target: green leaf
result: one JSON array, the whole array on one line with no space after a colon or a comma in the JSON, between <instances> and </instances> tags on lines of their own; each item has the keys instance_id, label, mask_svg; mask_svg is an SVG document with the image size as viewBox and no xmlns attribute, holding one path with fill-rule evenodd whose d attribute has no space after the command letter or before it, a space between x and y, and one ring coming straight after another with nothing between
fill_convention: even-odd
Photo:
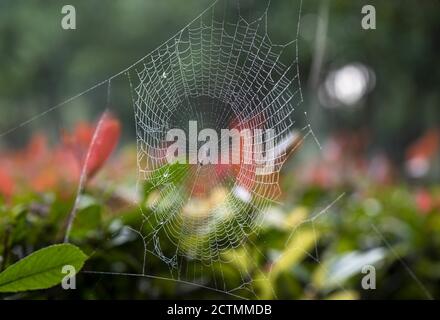
<instances>
[{"instance_id":1,"label":"green leaf","mask_svg":"<svg viewBox=\"0 0 440 320\"><path fill-rule=\"evenodd\" d=\"M77 273L81 268L88 257L76 246L69 244L57 244L39 250L33 253L14 264L10 266L0 274L0 292L15 292L31 290L44 289L51 287L60 283L67 274L62 273L62 268L66 265L70 265L74 267Z\"/></svg>"}]
</instances>

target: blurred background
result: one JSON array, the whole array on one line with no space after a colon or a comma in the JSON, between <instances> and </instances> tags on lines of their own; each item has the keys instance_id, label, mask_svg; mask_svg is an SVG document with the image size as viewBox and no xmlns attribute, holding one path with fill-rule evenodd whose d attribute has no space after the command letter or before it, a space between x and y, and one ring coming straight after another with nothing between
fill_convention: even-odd
<instances>
[{"instance_id":1,"label":"blurred background","mask_svg":"<svg viewBox=\"0 0 440 320\"><path fill-rule=\"evenodd\" d=\"M241 297L256 298L315 299L339 298L356 299L427 299L440 297L440 120L439 62L440 5L438 1L347 1L312 0L303 2L299 38L299 65L305 108L322 150L309 138L288 161L281 172L282 203L270 209L259 233L249 250L259 256L252 264L231 265L223 280L233 287L239 287L242 280L232 272L239 267L258 280L268 270L276 270L275 274L253 284L253 290L236 292ZM21 1L3 0L0 4L0 261L2 269L37 249L62 239L62 228L75 199L81 166L77 163L87 149L96 122L109 109L109 158L97 159L82 199L72 239L91 256L84 269L139 274L143 263L143 243L124 226L142 223L136 202L149 200L136 196L136 140L133 109L127 77L118 78L59 106L58 104L122 70L163 43L212 3L204 0L167 1L119 0L108 2L93 0L70 1L76 8L77 30L63 30L60 26L62 5L55 1ZM28 298L227 298L223 292L160 279L81 273L78 277L78 290L69 292L56 288L13 296ZM299 3L295 0L272 0L268 13L268 31L275 42L287 42L295 38ZM363 30L361 8L368 4L376 7L376 30ZM361 284L365 264L376 267L376 290L364 290ZM267 7L266 1L240 0L242 15L251 16ZM171 275L168 267L151 259L147 272L162 277ZM203 277L204 286L214 287L213 278Z\"/></svg>"}]
</instances>

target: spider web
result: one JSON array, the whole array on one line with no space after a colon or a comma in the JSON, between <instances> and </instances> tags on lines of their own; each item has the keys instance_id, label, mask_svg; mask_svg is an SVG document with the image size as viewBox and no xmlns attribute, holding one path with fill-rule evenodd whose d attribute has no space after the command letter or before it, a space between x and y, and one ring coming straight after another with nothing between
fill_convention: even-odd
<instances>
[{"instance_id":1,"label":"spider web","mask_svg":"<svg viewBox=\"0 0 440 320\"><path fill-rule=\"evenodd\" d=\"M273 43L268 35L267 20L270 1L261 16L249 21L242 17L238 3L238 14L232 19L226 16L226 9L216 2L161 46L140 61L129 75L133 94L138 152L139 187L148 194L148 201L141 205L143 224L136 232L143 238L145 249L144 275L148 264L148 256L156 257L169 266L171 277L178 280L204 283L207 273L215 288L228 292L243 289L252 291L252 275L243 268L237 267L240 261L252 261L248 247L253 244L250 238L258 232L266 211L275 202L280 193L278 184L279 172L288 155L309 135L314 135L305 112L299 108L303 100L300 86L297 42L301 2L298 7L298 25L295 39L281 45ZM167 163L167 132L174 127L185 129L190 121L196 121L201 127L214 128L217 132L228 127L258 131L273 129L275 133L269 148L263 144L263 137L243 145L254 155L260 150L265 150L266 159L275 165L269 174L258 174L258 163L234 165ZM241 287L231 290L227 288L225 272L233 272L240 277ZM188 158L197 157L198 149L189 147Z\"/></svg>"}]
</instances>

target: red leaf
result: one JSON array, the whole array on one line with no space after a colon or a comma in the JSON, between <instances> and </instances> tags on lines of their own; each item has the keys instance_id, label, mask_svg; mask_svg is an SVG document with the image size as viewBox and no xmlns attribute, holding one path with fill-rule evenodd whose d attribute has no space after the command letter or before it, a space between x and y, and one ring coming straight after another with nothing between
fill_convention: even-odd
<instances>
[{"instance_id":1,"label":"red leaf","mask_svg":"<svg viewBox=\"0 0 440 320\"><path fill-rule=\"evenodd\" d=\"M84 171L87 177L90 178L102 167L115 148L118 142L120 136L121 128L120 122L113 116L110 113L106 112L101 116L90 143L86 158L84 160L84 164L85 166Z\"/></svg>"}]
</instances>

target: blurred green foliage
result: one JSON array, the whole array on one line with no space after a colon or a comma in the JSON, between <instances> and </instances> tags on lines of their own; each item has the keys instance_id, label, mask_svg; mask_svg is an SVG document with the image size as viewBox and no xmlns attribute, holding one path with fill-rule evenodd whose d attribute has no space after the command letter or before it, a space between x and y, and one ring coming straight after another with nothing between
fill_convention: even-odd
<instances>
[{"instance_id":1,"label":"blurred green foliage","mask_svg":"<svg viewBox=\"0 0 440 320\"><path fill-rule=\"evenodd\" d=\"M256 295L246 290L238 290L233 292L239 296L250 298L314 299L321 298L400 298L429 298L425 290L434 297L439 297L440 213L437 208L422 214L411 192L406 186L392 187L372 187L364 194L347 191L335 204L325 211L320 211L337 197L338 193L331 194L315 187L308 187L295 196L295 207L281 209L281 215L268 214L262 228L243 246L223 253L231 258L240 257L218 269L214 267L200 276L206 286L216 288L215 277L221 272L226 285L232 288L241 286L242 281L237 270L252 275L251 285ZM142 239L127 226L137 230L143 221L138 206L124 204L115 210L114 195L102 196L102 192L90 188L83 198L71 236L73 242L82 248L89 258L83 270L135 274L142 273L144 248ZM77 290L64 290L58 287L38 292L22 293L15 298L131 298L142 299L165 298L231 298L224 293L181 282L170 281L162 278L171 278L169 269L162 261L148 255L145 273L154 277L80 273L77 278ZM19 205L1 207L0 236L3 268L11 264L20 257L61 239L66 217L73 200L66 201L55 196L46 196L23 197ZM363 265L375 265L377 278L375 290L363 290L361 285ZM440 189L433 189L430 193L438 195ZM416 275L416 281L406 267ZM248 255L242 255L243 250L247 251Z\"/></svg>"}]
</instances>

